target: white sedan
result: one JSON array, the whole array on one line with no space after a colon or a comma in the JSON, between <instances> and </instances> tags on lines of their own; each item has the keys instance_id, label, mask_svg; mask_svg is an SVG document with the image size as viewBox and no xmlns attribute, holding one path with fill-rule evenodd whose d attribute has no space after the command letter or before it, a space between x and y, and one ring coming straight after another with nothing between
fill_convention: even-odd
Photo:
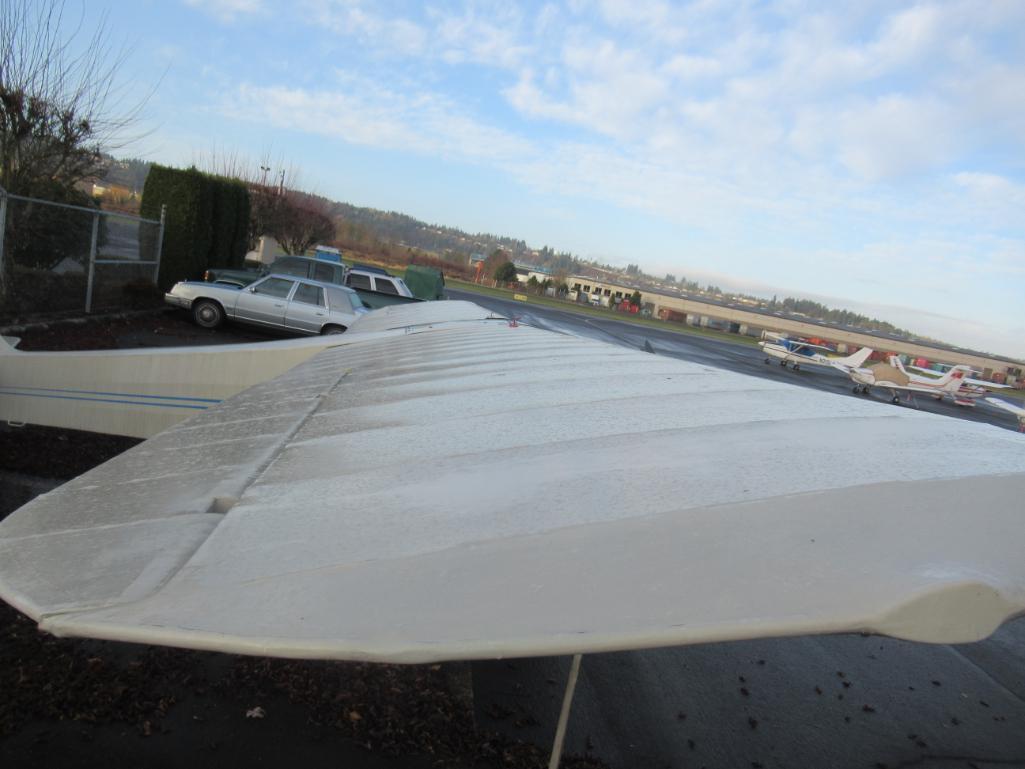
<instances>
[{"instance_id":1,"label":"white sedan","mask_svg":"<svg viewBox=\"0 0 1025 769\"><path fill-rule=\"evenodd\" d=\"M187 281L176 283L164 298L168 304L190 311L194 322L203 328L216 328L226 320L230 320L305 334L343 333L368 311L355 291L347 287L284 275L269 275L245 287L198 281Z\"/></svg>"}]
</instances>

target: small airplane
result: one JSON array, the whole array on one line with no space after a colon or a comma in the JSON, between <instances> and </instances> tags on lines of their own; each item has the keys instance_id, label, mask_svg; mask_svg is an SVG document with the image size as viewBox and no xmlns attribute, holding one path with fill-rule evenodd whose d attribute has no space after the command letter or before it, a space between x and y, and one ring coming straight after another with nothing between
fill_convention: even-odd
<instances>
[{"instance_id":1,"label":"small airplane","mask_svg":"<svg viewBox=\"0 0 1025 769\"><path fill-rule=\"evenodd\" d=\"M871 349L865 348L847 357L836 357L827 355L819 351L832 352L830 348L798 340L793 340L774 332L764 332L762 340L758 343L767 357L763 360L767 365L773 358L778 359L784 369L790 362L794 371L800 370L801 364L808 364L836 368L847 372L862 365L871 353Z\"/></svg>"},{"instance_id":2,"label":"small airplane","mask_svg":"<svg viewBox=\"0 0 1025 769\"><path fill-rule=\"evenodd\" d=\"M964 406L974 406L976 400L994 390L1007 389L1011 386L969 377L975 372L968 366L960 365L954 367L964 371L965 375L962 379L962 385L959 391L954 395L954 404ZM922 382L936 382L936 372L909 365L907 369L917 374L909 373L912 380ZM899 358L895 356L891 359L891 364L908 373ZM925 376L915 376L921 373Z\"/></svg>"},{"instance_id":3,"label":"small airplane","mask_svg":"<svg viewBox=\"0 0 1025 769\"><path fill-rule=\"evenodd\" d=\"M984 399L989 403L1013 414L1017 416L1019 424L1019 432L1025 432L1025 408L997 398L987 397Z\"/></svg>"},{"instance_id":4,"label":"small airplane","mask_svg":"<svg viewBox=\"0 0 1025 769\"><path fill-rule=\"evenodd\" d=\"M948 395L956 400L956 394L962 386L966 366L956 366L937 378L924 381L924 377L913 378L901 368L884 362L878 362L864 368L853 368L847 373L855 384L852 391L856 393L868 394L872 387L880 387L890 390L893 404L900 403L899 391L927 394L939 398Z\"/></svg>"}]
</instances>

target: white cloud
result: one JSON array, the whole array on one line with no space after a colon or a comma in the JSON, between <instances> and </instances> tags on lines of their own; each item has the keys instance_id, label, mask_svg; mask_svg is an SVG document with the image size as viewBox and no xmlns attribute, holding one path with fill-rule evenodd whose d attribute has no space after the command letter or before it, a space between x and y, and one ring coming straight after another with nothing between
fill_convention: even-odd
<instances>
[{"instance_id":1,"label":"white cloud","mask_svg":"<svg viewBox=\"0 0 1025 769\"><path fill-rule=\"evenodd\" d=\"M1005 177L991 173L969 172L961 172L952 176L955 182L973 195L981 197L989 202L1001 201L1025 211L1025 185L1016 183Z\"/></svg>"},{"instance_id":2,"label":"white cloud","mask_svg":"<svg viewBox=\"0 0 1025 769\"><path fill-rule=\"evenodd\" d=\"M263 0L185 0L186 4L192 7L198 8L224 21L229 22L241 16L261 14L267 10Z\"/></svg>"},{"instance_id":3,"label":"white cloud","mask_svg":"<svg viewBox=\"0 0 1025 769\"><path fill-rule=\"evenodd\" d=\"M420 93L412 96L380 88L375 81L348 76L344 91L312 90L280 86L268 87L242 85L221 107L221 113L256 122L265 122L291 131L319 134L354 144L437 156L441 155L461 161L482 161L504 164L530 157L535 153L532 144L500 129L476 121L447 99L436 94Z\"/></svg>"},{"instance_id":4,"label":"white cloud","mask_svg":"<svg viewBox=\"0 0 1025 769\"><path fill-rule=\"evenodd\" d=\"M858 176L871 181L880 181L942 167L949 159L957 143L954 135L958 130L960 117L944 102L928 98L914 99L898 95L888 95L871 102L847 107L832 124L838 141L835 150L841 163Z\"/></svg>"},{"instance_id":5,"label":"white cloud","mask_svg":"<svg viewBox=\"0 0 1025 769\"><path fill-rule=\"evenodd\" d=\"M434 10L429 13L435 25L431 43L440 51L440 55L446 62L454 64L470 62L513 69L527 56L530 47L520 40L523 18L516 8L507 4L491 5L480 5L473 3L464 7L459 14Z\"/></svg>"},{"instance_id":6,"label":"white cloud","mask_svg":"<svg viewBox=\"0 0 1025 769\"><path fill-rule=\"evenodd\" d=\"M683 81L690 81L705 78L714 77L721 74L723 70L722 64L716 59L708 56L680 54L672 57L663 67L663 71Z\"/></svg>"},{"instance_id":7,"label":"white cloud","mask_svg":"<svg viewBox=\"0 0 1025 769\"><path fill-rule=\"evenodd\" d=\"M603 18L614 28L633 27L638 28L648 35L663 40L679 42L687 37L686 29L680 22L679 12L669 3L662 0L599 0L598 7Z\"/></svg>"},{"instance_id":8,"label":"white cloud","mask_svg":"<svg viewBox=\"0 0 1025 769\"><path fill-rule=\"evenodd\" d=\"M871 46L871 53L891 67L897 62L905 62L927 55L939 44L944 20L943 12L937 6L917 5L906 10L898 12L884 22L879 39Z\"/></svg>"},{"instance_id":9,"label":"white cloud","mask_svg":"<svg viewBox=\"0 0 1025 769\"><path fill-rule=\"evenodd\" d=\"M359 0L303 0L305 9L318 25L335 33L354 37L369 46L403 56L417 56L422 54L427 46L429 34L421 25L407 18L388 16L380 13L376 5L371 4L369 9Z\"/></svg>"}]
</instances>

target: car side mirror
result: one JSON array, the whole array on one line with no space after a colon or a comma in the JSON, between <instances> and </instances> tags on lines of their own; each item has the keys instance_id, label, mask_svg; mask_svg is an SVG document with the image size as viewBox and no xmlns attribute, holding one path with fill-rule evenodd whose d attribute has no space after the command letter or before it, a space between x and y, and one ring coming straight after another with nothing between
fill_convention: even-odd
<instances>
[{"instance_id":1,"label":"car side mirror","mask_svg":"<svg viewBox=\"0 0 1025 769\"><path fill-rule=\"evenodd\" d=\"M258 291L256 287L250 287L247 289L249 293L257 293Z\"/></svg>"}]
</instances>

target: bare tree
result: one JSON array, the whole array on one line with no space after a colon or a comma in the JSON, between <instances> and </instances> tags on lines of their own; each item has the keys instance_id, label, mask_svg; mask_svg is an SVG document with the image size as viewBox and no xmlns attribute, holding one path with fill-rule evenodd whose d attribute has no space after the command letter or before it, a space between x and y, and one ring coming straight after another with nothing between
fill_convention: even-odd
<instances>
[{"instance_id":1,"label":"bare tree","mask_svg":"<svg viewBox=\"0 0 1025 769\"><path fill-rule=\"evenodd\" d=\"M335 232L334 223L326 211L322 199L285 189L279 197L280 202L277 211L277 216L268 231L288 254L301 254L317 243L333 239Z\"/></svg>"},{"instance_id":2,"label":"bare tree","mask_svg":"<svg viewBox=\"0 0 1025 769\"><path fill-rule=\"evenodd\" d=\"M136 123L144 102L124 110L118 77L128 54L111 50L105 15L91 34L83 32L83 17L74 25L66 20L64 0L3 0L0 16L0 186L12 193L74 203L88 203L90 198L74 188L76 184L101 172L101 151L115 149L127 141L124 130ZM10 241L25 245L35 211L28 205L16 216L9 214L8 233ZM10 259L5 259L0 274L0 297L10 291ZM41 254L53 245L37 249ZM33 229L53 230L53 226Z\"/></svg>"},{"instance_id":3,"label":"bare tree","mask_svg":"<svg viewBox=\"0 0 1025 769\"><path fill-rule=\"evenodd\" d=\"M63 35L66 24L63 0L4 0L4 12L0 16L0 182L10 191L21 194L44 193L56 186L67 187L99 171L100 152L118 148L126 141L125 130L137 122L142 103L115 115L122 102L117 77L127 57L126 51L114 52L110 47L105 15L78 54L73 50L82 32L81 19L66 40Z\"/></svg>"},{"instance_id":4,"label":"bare tree","mask_svg":"<svg viewBox=\"0 0 1025 769\"><path fill-rule=\"evenodd\" d=\"M272 159L267 152L255 163L235 150L215 150L194 157L194 165L214 174L242 181L249 189L250 196L249 249L255 249L261 236L271 235L288 254L300 254L317 242L333 239L335 230L323 199L311 193L300 191L300 168L280 158Z\"/></svg>"}]
</instances>

